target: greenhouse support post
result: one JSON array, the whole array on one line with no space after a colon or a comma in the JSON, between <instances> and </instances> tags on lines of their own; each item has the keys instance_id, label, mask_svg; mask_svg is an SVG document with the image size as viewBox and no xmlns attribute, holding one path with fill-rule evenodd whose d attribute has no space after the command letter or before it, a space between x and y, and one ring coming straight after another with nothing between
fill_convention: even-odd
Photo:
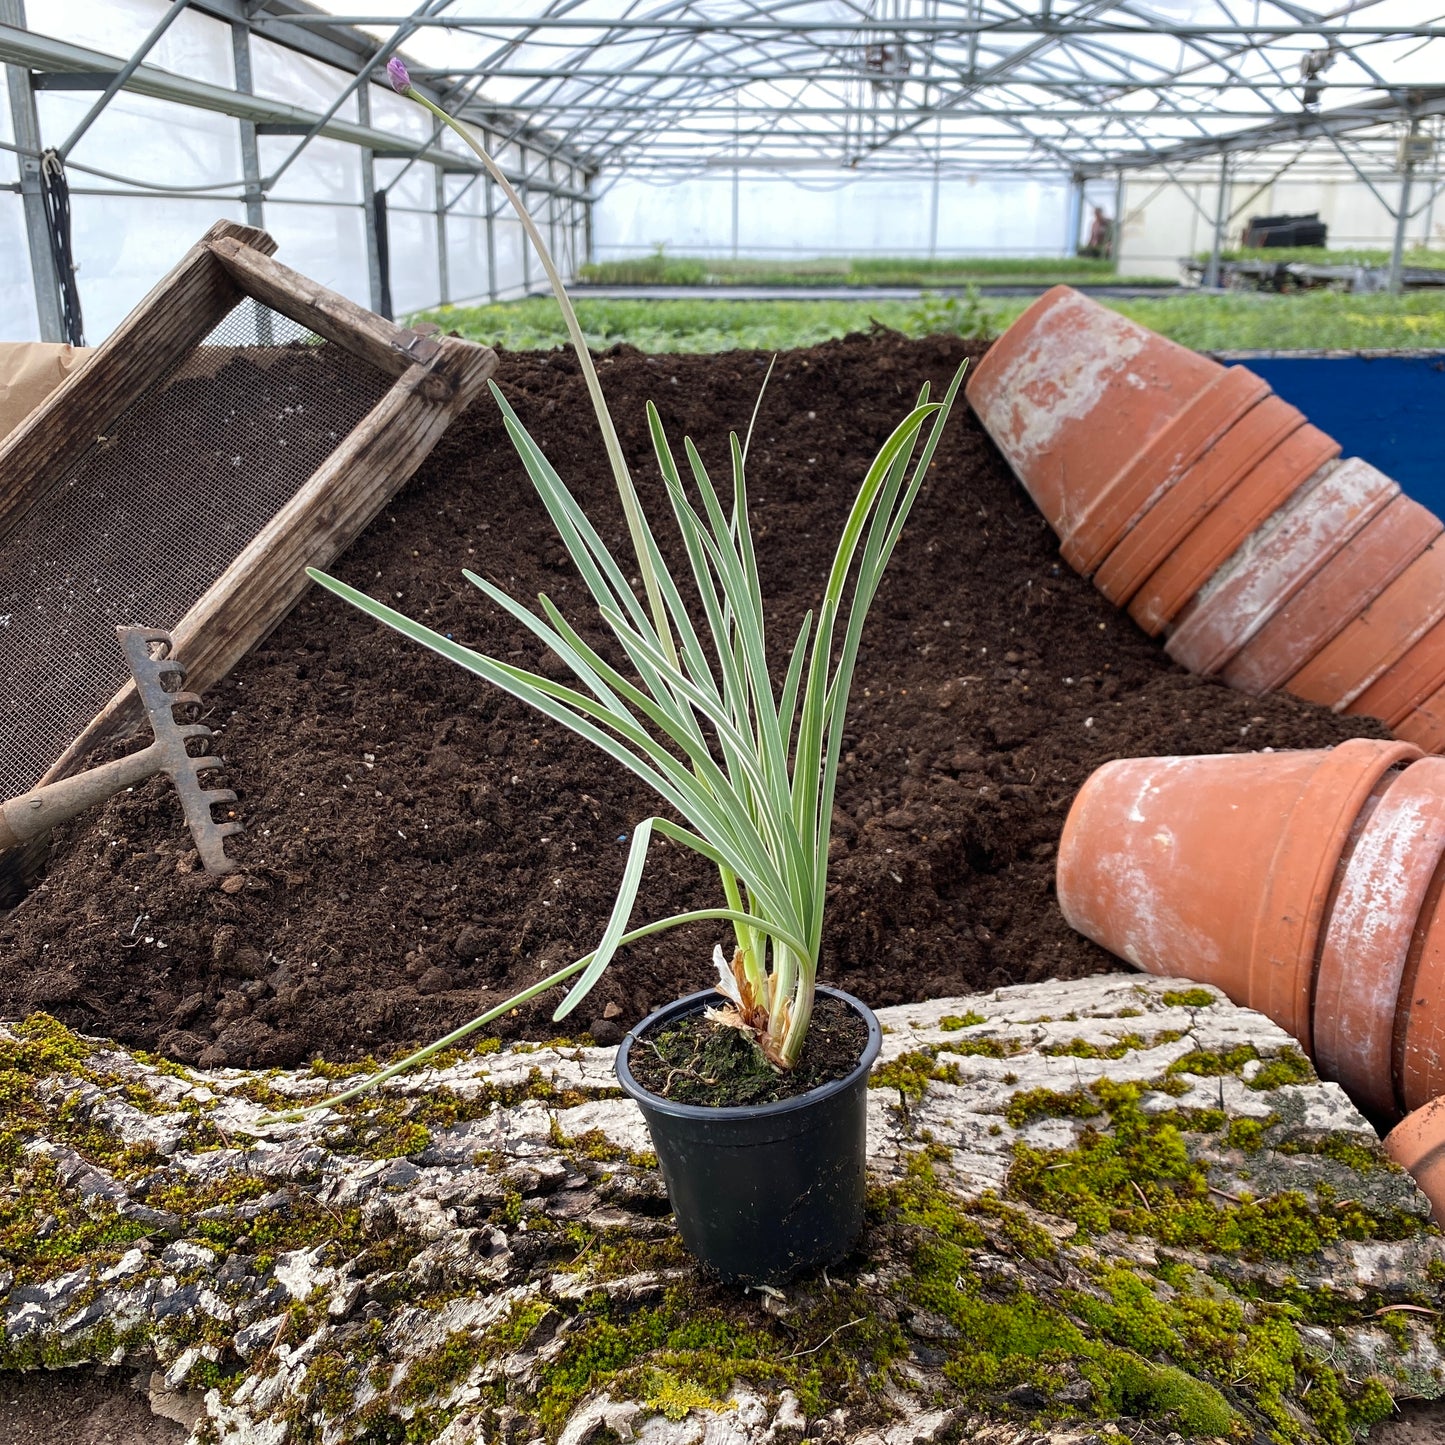
<instances>
[{"instance_id":1,"label":"greenhouse support post","mask_svg":"<svg viewBox=\"0 0 1445 1445\"><path fill-rule=\"evenodd\" d=\"M445 171L441 165L434 165L434 207L438 280L438 304L447 305L451 300L447 238L447 214L445 188Z\"/></svg>"},{"instance_id":2,"label":"greenhouse support post","mask_svg":"<svg viewBox=\"0 0 1445 1445\"><path fill-rule=\"evenodd\" d=\"M375 177L374 151L368 147L359 147L359 156L361 177L364 231L367 261L369 301L372 310L389 318L389 312L384 309L387 287L381 264L381 240L378 227L383 222L377 206L377 191ZM363 86L357 91L358 121L369 129L371 125L370 86Z\"/></svg>"},{"instance_id":3,"label":"greenhouse support post","mask_svg":"<svg viewBox=\"0 0 1445 1445\"><path fill-rule=\"evenodd\" d=\"M28 69L7 65L6 72L15 144L20 148L18 161L21 195L40 336L43 341L58 342L66 340L58 280L51 251L41 188L39 123ZM0 0L0 22L23 29L25 22L24 0Z\"/></svg>"},{"instance_id":4,"label":"greenhouse support post","mask_svg":"<svg viewBox=\"0 0 1445 1445\"><path fill-rule=\"evenodd\" d=\"M263 197L256 123L248 119L239 118L240 143L245 183L246 223L259 229L264 227ZM249 43L249 28L244 23L234 22L231 27L234 78L238 93L253 94L253 76Z\"/></svg>"},{"instance_id":5,"label":"greenhouse support post","mask_svg":"<svg viewBox=\"0 0 1445 1445\"><path fill-rule=\"evenodd\" d=\"M928 256L931 260L937 253L940 188L940 167L936 162L933 169L931 188Z\"/></svg>"},{"instance_id":6,"label":"greenhouse support post","mask_svg":"<svg viewBox=\"0 0 1445 1445\"><path fill-rule=\"evenodd\" d=\"M593 176L587 176L585 181L586 193L583 202L583 219L585 243L585 259L588 264L595 263L593 228L593 213L594 199L592 194Z\"/></svg>"},{"instance_id":7,"label":"greenhouse support post","mask_svg":"<svg viewBox=\"0 0 1445 1445\"><path fill-rule=\"evenodd\" d=\"M1068 235L1066 241L1065 256L1077 255L1082 241L1083 233L1083 216L1085 200L1085 179L1082 173L1076 172L1071 176L1070 189L1070 211L1068 221Z\"/></svg>"},{"instance_id":8,"label":"greenhouse support post","mask_svg":"<svg viewBox=\"0 0 1445 1445\"><path fill-rule=\"evenodd\" d=\"M1117 267L1122 246L1126 189L1125 173L1122 169L1116 172L1114 206L1114 224L1111 236L1109 260Z\"/></svg>"},{"instance_id":9,"label":"greenhouse support post","mask_svg":"<svg viewBox=\"0 0 1445 1445\"><path fill-rule=\"evenodd\" d=\"M1395 223L1387 289L1392 293L1400 293L1403 286L1403 257L1406 235L1410 217L1410 204L1415 160L1413 144L1420 131L1420 120L1416 116L1411 121L1403 143L1399 202L1394 218Z\"/></svg>"},{"instance_id":10,"label":"greenhouse support post","mask_svg":"<svg viewBox=\"0 0 1445 1445\"><path fill-rule=\"evenodd\" d=\"M530 213L532 206L529 184L528 153L525 146L518 146L520 176L516 186L524 205ZM529 295L531 288L531 256L530 243L524 232L521 238L522 289L524 296Z\"/></svg>"},{"instance_id":11,"label":"greenhouse support post","mask_svg":"<svg viewBox=\"0 0 1445 1445\"><path fill-rule=\"evenodd\" d=\"M1220 285L1220 267L1225 233L1229 224L1230 168L1230 155L1226 152L1221 156L1210 258L1204 276L1205 287L1216 288Z\"/></svg>"},{"instance_id":12,"label":"greenhouse support post","mask_svg":"<svg viewBox=\"0 0 1445 1445\"><path fill-rule=\"evenodd\" d=\"M496 251L494 181L489 173L484 176L484 200L489 300L494 304L498 299Z\"/></svg>"}]
</instances>

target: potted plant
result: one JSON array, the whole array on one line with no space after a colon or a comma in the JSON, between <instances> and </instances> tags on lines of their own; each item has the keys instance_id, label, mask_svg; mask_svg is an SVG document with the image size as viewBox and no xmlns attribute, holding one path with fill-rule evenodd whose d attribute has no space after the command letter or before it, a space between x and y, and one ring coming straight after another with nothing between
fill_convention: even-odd
<instances>
[{"instance_id":1,"label":"potted plant","mask_svg":"<svg viewBox=\"0 0 1445 1445\"><path fill-rule=\"evenodd\" d=\"M594 602L609 659L544 595L537 615L477 574L463 575L570 668L576 687L471 650L331 577L312 570L312 578L361 609L575 731L648 783L678 817L652 816L635 826L612 913L595 950L359 1087L371 1086L457 1042L494 1018L564 980L574 981L553 1019L565 1018L595 984L621 946L681 925L709 919L732 926L731 957L716 947L717 991L684 997L634 1027L618 1051L618 1078L646 1116L685 1244L728 1278L761 1282L841 1256L863 1226L865 1078L882 1041L876 1019L860 1001L816 984L834 792L845 712L864 620L918 491L963 377L961 368L940 404L924 393L877 453L848 516L816 615L809 613L792 643L780 688L774 686L746 489L747 438L731 437L731 501L720 496L692 443L684 442L689 488L652 406L647 411L652 442L689 565L693 607L667 566L640 503L578 322L544 241L505 175L465 129L412 88L400 60L388 66L395 88L432 111L473 149L515 207L552 284L586 383L621 497L644 596L637 596L625 572L495 385L507 431ZM693 849L718 867L724 904L633 925L631 915L653 836Z\"/></svg>"}]
</instances>

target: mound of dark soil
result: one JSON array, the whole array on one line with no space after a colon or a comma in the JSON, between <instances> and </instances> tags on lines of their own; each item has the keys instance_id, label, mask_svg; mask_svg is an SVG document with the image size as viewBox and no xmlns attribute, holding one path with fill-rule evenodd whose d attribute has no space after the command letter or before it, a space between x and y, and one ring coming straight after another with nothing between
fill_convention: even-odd
<instances>
[{"instance_id":1,"label":"mound of dark soil","mask_svg":"<svg viewBox=\"0 0 1445 1445\"><path fill-rule=\"evenodd\" d=\"M287 1065L313 1055L352 1058L435 1038L594 945L609 911L632 827L655 809L650 794L607 757L475 679L317 591L207 701L248 833L228 844L246 872L222 881L199 872L177 801L160 781L120 797L61 836L45 883L0 924L0 1018L43 1007L78 1028L209 1064ZM864 638L838 797L822 976L877 1006L1119 966L1064 925L1051 893L1056 840L1073 793L1092 769L1114 756L1327 745L1378 728L1279 695L1259 701L1188 675L1060 561L1054 537L971 414L960 405L884 582ZM544 590L581 618L581 585L505 436L495 404L486 398L452 428L423 471L342 560L340 575L470 645L530 665L537 646L461 577L469 566L525 600ZM954 338L911 342L885 332L780 357L749 459L752 513L777 647L817 602L845 512L874 452L929 380L940 390L970 348ZM727 430L745 428L769 358L759 353L648 357L622 349L602 359L602 377L646 501L665 514L642 406L653 398L677 447L689 434L724 479ZM628 555L623 521L574 360L560 353L505 355L498 381L619 557ZM653 1006L707 984L720 929L701 925L622 955L564 1031L611 1041ZM715 875L690 853L658 849L634 918L719 903ZM547 1036L551 997L504 1021L504 1032Z\"/></svg>"}]
</instances>

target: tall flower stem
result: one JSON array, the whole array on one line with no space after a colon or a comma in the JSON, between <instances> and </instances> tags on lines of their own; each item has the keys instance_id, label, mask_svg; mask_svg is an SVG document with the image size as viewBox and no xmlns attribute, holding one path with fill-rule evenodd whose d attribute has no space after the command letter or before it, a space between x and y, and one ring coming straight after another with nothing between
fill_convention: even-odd
<instances>
[{"instance_id":1,"label":"tall flower stem","mask_svg":"<svg viewBox=\"0 0 1445 1445\"><path fill-rule=\"evenodd\" d=\"M455 133L472 150L502 190L518 216L538 256L560 308L597 417L616 482L655 627L671 662L678 662L661 590L645 542L645 524L636 492L612 418L604 400L597 372L577 317L545 241L516 190L490 154L460 122L412 86L403 64L394 57L387 67L395 90L423 107Z\"/></svg>"}]
</instances>

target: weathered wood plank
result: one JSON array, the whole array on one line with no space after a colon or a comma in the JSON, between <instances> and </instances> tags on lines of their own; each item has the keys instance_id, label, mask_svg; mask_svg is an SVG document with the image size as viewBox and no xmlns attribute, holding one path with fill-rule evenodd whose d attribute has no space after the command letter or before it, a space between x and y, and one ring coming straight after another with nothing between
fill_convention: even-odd
<instances>
[{"instance_id":1,"label":"weathered wood plank","mask_svg":"<svg viewBox=\"0 0 1445 1445\"><path fill-rule=\"evenodd\" d=\"M418 363L428 362L438 354L438 341L397 325L330 290L302 274L229 238L210 242L210 249L243 291L390 375L401 376ZM437 371L423 384L426 395L435 394L446 378Z\"/></svg>"},{"instance_id":2,"label":"weathered wood plank","mask_svg":"<svg viewBox=\"0 0 1445 1445\"><path fill-rule=\"evenodd\" d=\"M491 349L453 338L441 338L432 364L411 367L292 499L252 541L172 630L175 654L187 667L186 688L201 692L220 679L285 617L310 584L303 570L308 566L325 567L344 551L415 472L452 420L471 403L496 367L497 358ZM55 781L83 767L87 753L132 731L142 715L133 682L128 682L46 774L43 782ZM440 381L444 396L430 395Z\"/></svg>"},{"instance_id":3,"label":"weathered wood plank","mask_svg":"<svg viewBox=\"0 0 1445 1445\"><path fill-rule=\"evenodd\" d=\"M242 252L264 258L277 244L266 232L230 221L218 221L138 305L103 345L0 444L0 540L54 487L136 399L157 383L229 313L242 297L243 292L209 247L222 241Z\"/></svg>"}]
</instances>

